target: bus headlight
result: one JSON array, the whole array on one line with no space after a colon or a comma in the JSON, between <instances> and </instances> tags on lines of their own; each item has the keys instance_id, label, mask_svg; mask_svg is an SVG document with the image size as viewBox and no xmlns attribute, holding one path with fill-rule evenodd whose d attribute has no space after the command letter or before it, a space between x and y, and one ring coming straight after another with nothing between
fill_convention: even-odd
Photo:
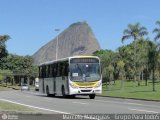
<instances>
[{"instance_id":1,"label":"bus headlight","mask_svg":"<svg viewBox=\"0 0 160 120\"><path fill-rule=\"evenodd\" d=\"M72 83L70 83L70 86L75 89L77 89L79 88Z\"/></svg>"},{"instance_id":2,"label":"bus headlight","mask_svg":"<svg viewBox=\"0 0 160 120\"><path fill-rule=\"evenodd\" d=\"M95 87L96 88L100 87L101 86L101 82L100 82L96 84Z\"/></svg>"}]
</instances>

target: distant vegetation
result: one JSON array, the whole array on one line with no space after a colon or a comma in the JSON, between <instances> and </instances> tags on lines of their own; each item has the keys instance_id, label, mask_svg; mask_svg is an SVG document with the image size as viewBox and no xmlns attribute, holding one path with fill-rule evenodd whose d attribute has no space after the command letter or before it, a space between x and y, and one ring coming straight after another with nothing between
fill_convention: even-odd
<instances>
[{"instance_id":1,"label":"distant vegetation","mask_svg":"<svg viewBox=\"0 0 160 120\"><path fill-rule=\"evenodd\" d=\"M13 85L14 84L19 84L19 86L21 81L20 80L22 76L25 79L27 79L28 76L31 81L29 82L32 82L32 79L37 76L38 72L38 68L37 67L33 65L33 58L30 56L21 56L10 54L8 54L8 51L6 49L6 44L5 46L6 41L10 39L10 36L8 35L2 35L4 36L0 36L0 83L5 82L6 84L9 83Z\"/></svg>"},{"instance_id":2,"label":"distant vegetation","mask_svg":"<svg viewBox=\"0 0 160 120\"><path fill-rule=\"evenodd\" d=\"M129 24L128 26L124 31L121 39L122 43L129 39L133 39L133 42L127 45L124 45L120 47L115 51L107 50L102 50L94 52L94 55L98 55L101 59L102 66L103 82L109 84L115 83L115 80L121 80L121 85L123 88L124 84L124 80L128 80L133 81L138 84L137 85L137 86L141 86L141 82L145 80L145 84L147 87L148 80L152 80L152 90L154 91L156 90L155 85L158 80L160 80L160 47L158 43L159 43L160 37L160 21L155 22L157 26L153 31L154 34L155 32L155 36L154 40L149 39L147 35L148 35L147 29L138 23L134 24L135 25Z\"/></svg>"}]
</instances>

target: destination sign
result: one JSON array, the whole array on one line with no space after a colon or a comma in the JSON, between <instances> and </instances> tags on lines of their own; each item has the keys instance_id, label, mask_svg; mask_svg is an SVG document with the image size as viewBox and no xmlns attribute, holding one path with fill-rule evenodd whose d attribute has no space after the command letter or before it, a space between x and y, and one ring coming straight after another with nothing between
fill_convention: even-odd
<instances>
[{"instance_id":1,"label":"destination sign","mask_svg":"<svg viewBox=\"0 0 160 120\"><path fill-rule=\"evenodd\" d=\"M99 63L99 60L96 58L73 58L69 61L72 63Z\"/></svg>"}]
</instances>

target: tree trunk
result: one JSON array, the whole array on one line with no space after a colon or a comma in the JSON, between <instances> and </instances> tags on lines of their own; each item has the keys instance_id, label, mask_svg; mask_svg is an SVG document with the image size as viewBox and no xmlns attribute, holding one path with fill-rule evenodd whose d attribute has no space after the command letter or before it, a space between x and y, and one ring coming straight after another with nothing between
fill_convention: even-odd
<instances>
[{"instance_id":1,"label":"tree trunk","mask_svg":"<svg viewBox=\"0 0 160 120\"><path fill-rule=\"evenodd\" d=\"M138 85L139 87L140 85L140 79L141 71L139 74Z\"/></svg>"},{"instance_id":2,"label":"tree trunk","mask_svg":"<svg viewBox=\"0 0 160 120\"><path fill-rule=\"evenodd\" d=\"M142 82L144 79L144 75L142 70Z\"/></svg>"},{"instance_id":3,"label":"tree trunk","mask_svg":"<svg viewBox=\"0 0 160 120\"><path fill-rule=\"evenodd\" d=\"M153 67L153 76L152 80L153 86L153 91L155 91L155 71Z\"/></svg>"},{"instance_id":4,"label":"tree trunk","mask_svg":"<svg viewBox=\"0 0 160 120\"><path fill-rule=\"evenodd\" d=\"M6 77L6 85L7 87L7 83L8 79Z\"/></svg>"},{"instance_id":5,"label":"tree trunk","mask_svg":"<svg viewBox=\"0 0 160 120\"><path fill-rule=\"evenodd\" d=\"M148 82L148 74L145 79L145 86L149 85L147 84Z\"/></svg>"},{"instance_id":6,"label":"tree trunk","mask_svg":"<svg viewBox=\"0 0 160 120\"><path fill-rule=\"evenodd\" d=\"M124 87L124 78L122 74L121 79L121 88L123 91Z\"/></svg>"}]
</instances>

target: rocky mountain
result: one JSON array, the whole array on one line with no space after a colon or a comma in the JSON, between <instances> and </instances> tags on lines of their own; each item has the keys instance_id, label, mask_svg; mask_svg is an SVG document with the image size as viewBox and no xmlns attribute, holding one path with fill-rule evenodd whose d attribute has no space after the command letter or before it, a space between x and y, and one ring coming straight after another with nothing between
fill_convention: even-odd
<instances>
[{"instance_id":1,"label":"rocky mountain","mask_svg":"<svg viewBox=\"0 0 160 120\"><path fill-rule=\"evenodd\" d=\"M58 35L58 50L57 59L59 59L71 56L80 55L92 55L93 52L97 50L100 50L100 46L94 34L89 26L86 22L78 22L73 24L72 24L65 30ZM56 51L57 37L56 37L45 45L40 48L33 56L35 63L38 64L48 61L55 60L56 58Z\"/></svg>"}]
</instances>

